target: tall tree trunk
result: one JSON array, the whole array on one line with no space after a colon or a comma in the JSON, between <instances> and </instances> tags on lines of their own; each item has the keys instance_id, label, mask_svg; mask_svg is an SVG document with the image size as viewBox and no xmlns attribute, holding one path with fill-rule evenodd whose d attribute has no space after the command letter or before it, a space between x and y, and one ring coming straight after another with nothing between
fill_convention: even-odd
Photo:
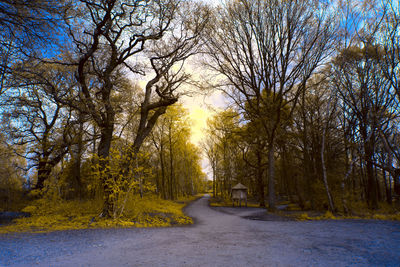
<instances>
[{"instance_id":1,"label":"tall tree trunk","mask_svg":"<svg viewBox=\"0 0 400 267\"><path fill-rule=\"evenodd\" d=\"M400 168L398 168L394 170L393 173L392 177L394 182L394 193L398 196L400 196Z\"/></svg>"},{"instance_id":2,"label":"tall tree trunk","mask_svg":"<svg viewBox=\"0 0 400 267\"><path fill-rule=\"evenodd\" d=\"M268 208L270 211L274 211L276 209L275 204L276 200L275 195L275 169L274 148L274 138L271 138L270 141L268 148Z\"/></svg>"},{"instance_id":3,"label":"tall tree trunk","mask_svg":"<svg viewBox=\"0 0 400 267\"><path fill-rule=\"evenodd\" d=\"M385 169L382 169L382 174L384 181L385 186L386 200L389 205L393 204L392 203L392 198L390 185L391 181L390 182L390 177L391 176L387 177Z\"/></svg>"},{"instance_id":4,"label":"tall tree trunk","mask_svg":"<svg viewBox=\"0 0 400 267\"><path fill-rule=\"evenodd\" d=\"M385 149L388 154L388 160L387 167L386 167L393 179L394 187L394 194L400 196L400 180L399 182L400 174L400 168L394 168L393 165L393 151L389 145L389 144L385 136L381 130L380 134L382 138ZM390 177L389 178L389 182L390 192L392 192L391 188Z\"/></svg>"},{"instance_id":5,"label":"tall tree trunk","mask_svg":"<svg viewBox=\"0 0 400 267\"><path fill-rule=\"evenodd\" d=\"M51 152L49 152L48 135L49 135L48 130L47 128L43 134L43 137L41 141L41 153L39 157L37 172L37 182L35 186L35 189L39 189L40 190L44 188L44 183L49 177L51 172L52 166L49 166L50 156Z\"/></svg>"},{"instance_id":6,"label":"tall tree trunk","mask_svg":"<svg viewBox=\"0 0 400 267\"><path fill-rule=\"evenodd\" d=\"M174 173L173 158L173 154L172 137L172 133L171 124L169 127L169 137L170 161L170 179L169 186L170 192L169 192L171 201L172 200L174 200L174 192L173 188L174 184Z\"/></svg>"},{"instance_id":7,"label":"tall tree trunk","mask_svg":"<svg viewBox=\"0 0 400 267\"><path fill-rule=\"evenodd\" d=\"M311 162L309 150L308 133L308 125L307 118L306 105L305 101L306 97L305 94L306 88L304 85L301 94L301 111L303 126L302 136L303 148L303 153L302 176L302 185L300 182L300 177L297 178L296 186L298 193L299 205L301 209L305 209L306 203L306 199L305 194L309 196L311 195L310 189L311 187L310 177L311 167L310 168ZM304 183L308 184L304 190Z\"/></svg>"},{"instance_id":8,"label":"tall tree trunk","mask_svg":"<svg viewBox=\"0 0 400 267\"><path fill-rule=\"evenodd\" d=\"M343 178L341 182L341 198L343 209L343 211L345 215L349 214L349 210L347 205L346 194L345 186L346 182L351 174L353 173L354 176L354 164L356 160L356 158L355 153L349 163L347 158L346 161L348 162L348 170ZM347 155L345 156L347 157Z\"/></svg>"},{"instance_id":9,"label":"tall tree trunk","mask_svg":"<svg viewBox=\"0 0 400 267\"><path fill-rule=\"evenodd\" d=\"M223 170L223 177L222 186L223 190L221 191L222 193L222 198L225 199L227 198L227 189L226 185L227 175L227 168L226 151L226 141L223 141L223 156L222 160Z\"/></svg>"},{"instance_id":10,"label":"tall tree trunk","mask_svg":"<svg viewBox=\"0 0 400 267\"><path fill-rule=\"evenodd\" d=\"M49 177L51 172L51 168L48 165L48 157L44 156L46 157L41 157L38 164L37 181L36 186L35 184L35 189L43 189L44 187L44 183Z\"/></svg>"},{"instance_id":11,"label":"tall tree trunk","mask_svg":"<svg viewBox=\"0 0 400 267\"><path fill-rule=\"evenodd\" d=\"M373 168L374 172L375 184L377 188L377 197L378 201L382 201L383 197L383 195L380 185L378 177L379 173L378 175L378 169L376 165L374 165Z\"/></svg>"},{"instance_id":12,"label":"tall tree trunk","mask_svg":"<svg viewBox=\"0 0 400 267\"><path fill-rule=\"evenodd\" d=\"M219 172L218 161L216 161L216 168L215 179L216 177L215 187L216 197L218 197L219 187L220 189L219 182L220 178L219 175L220 177Z\"/></svg>"},{"instance_id":13,"label":"tall tree trunk","mask_svg":"<svg viewBox=\"0 0 400 267\"><path fill-rule=\"evenodd\" d=\"M364 146L365 154L367 181L367 196L369 207L372 209L377 209L378 207L378 191L377 193L378 188L377 188L375 176L373 162L373 149L371 148L371 144L369 144L369 140Z\"/></svg>"},{"instance_id":14,"label":"tall tree trunk","mask_svg":"<svg viewBox=\"0 0 400 267\"><path fill-rule=\"evenodd\" d=\"M95 154L97 150L97 141L96 143L97 136L96 138L97 134L96 125L91 126L93 127L93 140L92 153Z\"/></svg>"},{"instance_id":15,"label":"tall tree trunk","mask_svg":"<svg viewBox=\"0 0 400 267\"><path fill-rule=\"evenodd\" d=\"M334 202L333 201L329 187L327 178L327 174L324 156L325 146L326 136L326 132L328 124L328 122L327 121L324 125L322 136L321 149L321 162L323 178L324 185L327 197L328 198L329 208L331 212L335 212ZM330 99L327 106L327 113L329 116Z\"/></svg>"},{"instance_id":16,"label":"tall tree trunk","mask_svg":"<svg viewBox=\"0 0 400 267\"><path fill-rule=\"evenodd\" d=\"M367 187L365 184L365 165L364 160L362 155L360 153L359 158L359 165L360 163L359 173L357 176L359 177L360 195L361 200L364 201L366 200L367 196Z\"/></svg>"},{"instance_id":17,"label":"tall tree trunk","mask_svg":"<svg viewBox=\"0 0 400 267\"><path fill-rule=\"evenodd\" d=\"M77 196L80 200L82 198L83 190L81 175L81 162L83 150L83 115L84 114L80 113L79 118L79 127L77 137L76 150L72 152L74 153L73 158L73 168L72 172L73 186L77 195Z\"/></svg>"},{"instance_id":18,"label":"tall tree trunk","mask_svg":"<svg viewBox=\"0 0 400 267\"><path fill-rule=\"evenodd\" d=\"M331 195L327 178L327 174L324 157L324 151L322 148L321 153L321 159L323 175L323 180L326 193L328 199L329 207L329 208L331 212L335 212L335 208L332 196Z\"/></svg>"},{"instance_id":19,"label":"tall tree trunk","mask_svg":"<svg viewBox=\"0 0 400 267\"><path fill-rule=\"evenodd\" d=\"M289 192L289 182L287 178L286 157L286 152L285 145L282 146L281 161L281 173L282 185L281 192L285 192L288 198L289 198L290 193Z\"/></svg>"},{"instance_id":20,"label":"tall tree trunk","mask_svg":"<svg viewBox=\"0 0 400 267\"><path fill-rule=\"evenodd\" d=\"M257 149L257 180L259 195L259 203L260 207L265 207L265 198L264 187L263 172L264 174L262 163L262 151L259 150L261 149Z\"/></svg>"},{"instance_id":21,"label":"tall tree trunk","mask_svg":"<svg viewBox=\"0 0 400 267\"><path fill-rule=\"evenodd\" d=\"M217 165L216 160L213 162L212 163L213 179L213 196L215 199L216 195L216 163Z\"/></svg>"},{"instance_id":22,"label":"tall tree trunk","mask_svg":"<svg viewBox=\"0 0 400 267\"><path fill-rule=\"evenodd\" d=\"M114 123L111 123L101 128L101 136L100 141L98 147L98 154L100 167L100 171L105 171L107 166L109 162L109 155L114 127ZM110 173L106 173L103 177L103 181L104 199L103 210L101 215L102 217L111 218L113 215L114 206L114 202L111 198L112 190L113 190L110 186L110 182L109 180L113 178Z\"/></svg>"},{"instance_id":23,"label":"tall tree trunk","mask_svg":"<svg viewBox=\"0 0 400 267\"><path fill-rule=\"evenodd\" d=\"M166 193L166 189L165 168L164 149L164 145L161 139L160 145L159 154L161 170L161 191L162 197L163 199L167 199Z\"/></svg>"}]
</instances>

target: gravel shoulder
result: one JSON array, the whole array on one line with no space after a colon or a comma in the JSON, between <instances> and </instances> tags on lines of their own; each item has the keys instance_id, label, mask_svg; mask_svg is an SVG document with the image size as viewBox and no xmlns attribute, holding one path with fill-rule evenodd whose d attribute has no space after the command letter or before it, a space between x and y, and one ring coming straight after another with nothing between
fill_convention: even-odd
<instances>
[{"instance_id":1,"label":"gravel shoulder","mask_svg":"<svg viewBox=\"0 0 400 267\"><path fill-rule=\"evenodd\" d=\"M0 266L175 266L342 266L400 266L400 223L385 221L307 221L303 222L275 220L250 220L242 217L258 215L261 211L255 210L216 209L208 207L208 197L204 197L185 207L185 212L195 220L195 224L191 226L156 228L102 229L65 231L40 234L8 234L0 235Z\"/></svg>"}]
</instances>

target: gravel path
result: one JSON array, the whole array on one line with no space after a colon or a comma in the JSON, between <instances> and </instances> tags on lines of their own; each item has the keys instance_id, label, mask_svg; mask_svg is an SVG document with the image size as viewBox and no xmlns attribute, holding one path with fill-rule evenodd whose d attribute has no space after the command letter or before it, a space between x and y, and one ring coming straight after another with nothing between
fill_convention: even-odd
<instances>
[{"instance_id":1,"label":"gravel path","mask_svg":"<svg viewBox=\"0 0 400 267\"><path fill-rule=\"evenodd\" d=\"M400 266L400 222L368 221L317 221L311 222L247 220L240 216L249 216L253 213L259 213L259 209L236 209L228 209L223 212L208 207L206 196L190 205L186 210L187 214L195 218L195 225L183 227L132 229L85 230L65 231L42 234L14 234L0 235L0 266L181 266L347 266L351 265L366 266Z\"/></svg>"}]
</instances>

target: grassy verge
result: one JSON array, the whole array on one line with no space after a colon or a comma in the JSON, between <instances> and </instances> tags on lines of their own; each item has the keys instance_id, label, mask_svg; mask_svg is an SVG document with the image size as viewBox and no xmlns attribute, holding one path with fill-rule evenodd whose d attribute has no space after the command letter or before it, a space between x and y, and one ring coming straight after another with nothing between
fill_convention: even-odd
<instances>
[{"instance_id":1,"label":"grassy verge","mask_svg":"<svg viewBox=\"0 0 400 267\"><path fill-rule=\"evenodd\" d=\"M297 204L290 204L284 203L288 205L287 206L286 210L278 211L277 214L284 216L290 217L300 221L311 220L344 220L348 219L379 220L385 220L400 221L400 212L396 205L391 206L381 202L381 208L377 210L370 210L365 203L352 203L351 208L349 212L351 214L345 214L340 210L334 214L329 211L315 211L311 210L303 211L300 208Z\"/></svg>"},{"instance_id":2,"label":"grassy verge","mask_svg":"<svg viewBox=\"0 0 400 267\"><path fill-rule=\"evenodd\" d=\"M211 197L210 199L209 197L209 205L212 207L232 207L232 200L230 199L215 198ZM248 201L247 206L248 207L253 207L260 208L259 203L252 201ZM242 202L242 206L245 206L245 202ZM236 202L235 205L236 206L237 206Z\"/></svg>"},{"instance_id":3,"label":"grassy verge","mask_svg":"<svg viewBox=\"0 0 400 267\"><path fill-rule=\"evenodd\" d=\"M69 201L58 199L41 199L33 201L21 211L30 213L32 217L27 217L15 219L12 224L0 226L0 233L25 232L48 232L62 230L101 228L136 227L166 227L174 225L179 225L192 224L194 220L184 214L182 210L187 204L200 196L195 196L180 198L177 201L165 200L153 195L141 197L137 196L133 196L127 205L123 215L115 219L109 219L99 218L102 205L101 201L97 200L91 200L79 201L77 200Z\"/></svg>"},{"instance_id":4,"label":"grassy verge","mask_svg":"<svg viewBox=\"0 0 400 267\"><path fill-rule=\"evenodd\" d=\"M286 214L286 215L294 218L299 221L314 220L346 220L350 219L354 220L383 220L400 221L400 212L392 214L382 213L368 213L357 215L351 215L351 216L339 214L334 214L328 210L324 213L319 212L319 214L316 212L303 212L295 214Z\"/></svg>"},{"instance_id":5,"label":"grassy verge","mask_svg":"<svg viewBox=\"0 0 400 267\"><path fill-rule=\"evenodd\" d=\"M320 211L310 210L304 211L300 209L299 205L294 203L290 203L288 201L284 202L280 202L278 206L285 206L285 210L279 210L273 213L276 215L289 218L292 220L302 221L313 220L346 220L350 219L375 220L385 220L400 221L400 211L394 206L389 206L382 203L381 205L382 207L378 210L373 211L369 210L365 204L361 203L354 203L351 208L352 208L351 215L345 215L342 213L338 212L334 214L329 211ZM230 199L214 198L211 197L209 200L209 205L212 207L232 207L232 202ZM249 201L247 207L259 207L259 203L253 201Z\"/></svg>"}]
</instances>

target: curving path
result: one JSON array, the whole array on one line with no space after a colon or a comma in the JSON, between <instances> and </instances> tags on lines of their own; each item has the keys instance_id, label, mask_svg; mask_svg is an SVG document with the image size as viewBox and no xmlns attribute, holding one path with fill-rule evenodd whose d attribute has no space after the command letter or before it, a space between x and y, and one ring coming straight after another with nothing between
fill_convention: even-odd
<instances>
[{"instance_id":1,"label":"curving path","mask_svg":"<svg viewBox=\"0 0 400 267\"><path fill-rule=\"evenodd\" d=\"M239 209L237 214L232 214L232 209L227 213L208 208L206 196L196 201L186 209L186 213L195 218L195 225L183 227L131 229L85 230L56 232L44 234L16 234L0 235L0 266L158 266L347 266L351 265L364 266L400 266L400 222L366 221L319 221L315 222L273 221L259 221L243 219L244 211Z\"/></svg>"}]
</instances>

